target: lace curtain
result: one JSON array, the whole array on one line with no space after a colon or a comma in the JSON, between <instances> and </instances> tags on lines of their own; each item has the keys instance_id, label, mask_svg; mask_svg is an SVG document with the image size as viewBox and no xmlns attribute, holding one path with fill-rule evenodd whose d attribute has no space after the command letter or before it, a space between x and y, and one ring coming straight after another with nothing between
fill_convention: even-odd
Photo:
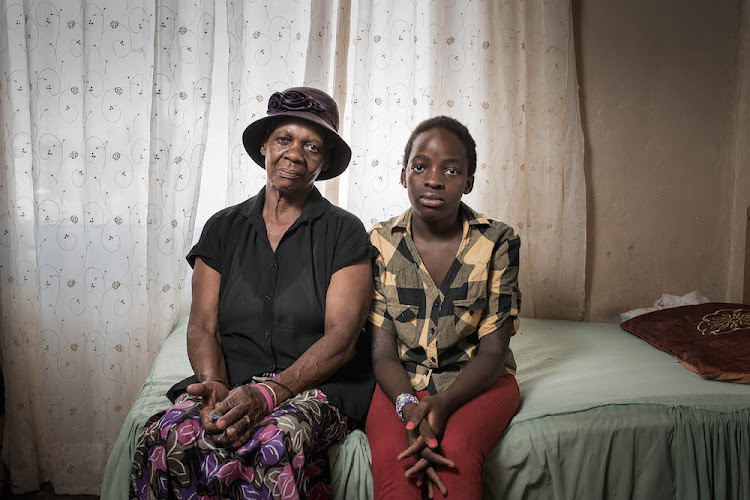
<instances>
[{"instance_id":1,"label":"lace curtain","mask_svg":"<svg viewBox=\"0 0 750 500\"><path fill-rule=\"evenodd\" d=\"M187 265L183 258L191 241L209 102L214 23L213 1L181 2L170 0L120 2L96 0L58 2L6 0L0 8L0 106L2 115L0 188L0 291L2 298L1 341L7 400L3 450L15 491L35 490L42 481L51 481L58 493L97 493L109 451L156 353L172 322L190 298L184 294Z\"/></svg>"},{"instance_id":2,"label":"lace curtain","mask_svg":"<svg viewBox=\"0 0 750 500\"><path fill-rule=\"evenodd\" d=\"M323 186L325 196L359 216L367 226L403 212L409 206L405 190L399 183L403 148L412 129L423 119L440 114L452 116L466 124L477 142L478 164L474 191L464 199L476 209L511 224L522 238L520 282L523 295L522 315L534 317L581 319L584 305L586 224L583 154L570 1L519 1L461 0L438 2L426 0L346 1L281 0L271 16L259 2L228 1L230 107L230 149L227 205L238 203L255 193L265 181L263 173L242 150L241 134L247 123L264 114L269 93L300 84L323 88L336 98L344 117L342 131L354 151L348 172Z\"/></svg>"}]
</instances>

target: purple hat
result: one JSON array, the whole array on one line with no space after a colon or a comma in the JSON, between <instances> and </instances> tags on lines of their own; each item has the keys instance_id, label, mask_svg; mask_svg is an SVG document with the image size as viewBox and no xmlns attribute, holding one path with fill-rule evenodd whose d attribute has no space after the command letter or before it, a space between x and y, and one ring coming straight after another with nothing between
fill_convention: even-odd
<instances>
[{"instance_id":1,"label":"purple hat","mask_svg":"<svg viewBox=\"0 0 750 500\"><path fill-rule=\"evenodd\" d=\"M318 180L324 180L333 178L344 172L348 166L351 156L351 149L338 133L339 117L337 104L326 92L310 87L294 87L271 95L268 101L267 116L259 119L247 126L243 134L243 145L250 156L260 167L265 168L265 157L261 154L260 149L274 123L286 117L291 117L301 119L313 123L326 130L326 140L335 142L330 150L329 167L319 174Z\"/></svg>"}]
</instances>

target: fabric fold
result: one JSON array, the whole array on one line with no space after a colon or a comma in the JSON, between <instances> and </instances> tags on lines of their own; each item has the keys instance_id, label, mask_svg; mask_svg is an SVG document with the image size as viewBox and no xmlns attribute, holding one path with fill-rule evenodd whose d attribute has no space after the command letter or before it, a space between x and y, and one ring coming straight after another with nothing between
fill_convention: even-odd
<instances>
[{"instance_id":1,"label":"fabric fold","mask_svg":"<svg viewBox=\"0 0 750 500\"><path fill-rule=\"evenodd\" d=\"M674 435L672 441L672 454L674 462L676 491L675 498L682 500L740 500L750 498L750 408L746 408L727 411L700 409L685 407L673 407L667 411L674 424Z\"/></svg>"}]
</instances>

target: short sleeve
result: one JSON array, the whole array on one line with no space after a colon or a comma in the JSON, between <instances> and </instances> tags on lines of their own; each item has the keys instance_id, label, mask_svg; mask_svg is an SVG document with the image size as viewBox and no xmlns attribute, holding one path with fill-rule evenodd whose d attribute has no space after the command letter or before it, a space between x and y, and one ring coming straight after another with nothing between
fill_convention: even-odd
<instances>
[{"instance_id":1,"label":"short sleeve","mask_svg":"<svg viewBox=\"0 0 750 500\"><path fill-rule=\"evenodd\" d=\"M357 217L351 214L347 214L348 216L342 218L341 226L338 233L333 256L332 269L332 274L339 270L359 262L372 259L377 254L377 250L372 246L362 223Z\"/></svg>"},{"instance_id":2,"label":"short sleeve","mask_svg":"<svg viewBox=\"0 0 750 500\"><path fill-rule=\"evenodd\" d=\"M378 255L373 261L373 280L374 284L373 297L368 315L368 321L374 325L392 333L396 334L395 324L392 318L387 311L387 304L383 292L383 279L385 271L385 266L382 255Z\"/></svg>"},{"instance_id":3,"label":"short sleeve","mask_svg":"<svg viewBox=\"0 0 750 500\"><path fill-rule=\"evenodd\" d=\"M487 283L488 295L488 304L478 325L478 334L479 338L497 331L509 317L513 322L512 334L516 334L519 324L518 318L521 302L521 293L518 286L520 238L509 227L508 235L501 238L493 250Z\"/></svg>"},{"instance_id":4,"label":"short sleeve","mask_svg":"<svg viewBox=\"0 0 750 500\"><path fill-rule=\"evenodd\" d=\"M202 233L198 241L189 252L186 258L191 267L195 268L195 259L199 258L207 265L221 274L221 264L223 236L221 229L220 218L216 214L209 219L204 226Z\"/></svg>"}]
</instances>

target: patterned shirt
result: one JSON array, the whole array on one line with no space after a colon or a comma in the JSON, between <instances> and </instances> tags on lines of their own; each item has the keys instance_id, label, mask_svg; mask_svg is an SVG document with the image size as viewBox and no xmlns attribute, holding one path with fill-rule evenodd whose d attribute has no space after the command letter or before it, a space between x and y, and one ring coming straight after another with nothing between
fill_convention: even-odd
<instances>
[{"instance_id":1,"label":"patterned shirt","mask_svg":"<svg viewBox=\"0 0 750 500\"><path fill-rule=\"evenodd\" d=\"M370 231L370 240L381 254L374 260L374 295L368 319L373 325L381 327L397 336L398 353L415 390L428 390L432 395L446 390L461 370L476 355L481 337L496 332L509 317L513 326L512 333L517 332L521 295L517 285L520 239L509 225L476 213L462 202L460 210L463 220L462 238L457 254L439 288L435 284L423 263L411 235L411 208L399 216L377 224ZM508 373L515 373L516 364L509 348L504 367Z\"/></svg>"}]
</instances>

